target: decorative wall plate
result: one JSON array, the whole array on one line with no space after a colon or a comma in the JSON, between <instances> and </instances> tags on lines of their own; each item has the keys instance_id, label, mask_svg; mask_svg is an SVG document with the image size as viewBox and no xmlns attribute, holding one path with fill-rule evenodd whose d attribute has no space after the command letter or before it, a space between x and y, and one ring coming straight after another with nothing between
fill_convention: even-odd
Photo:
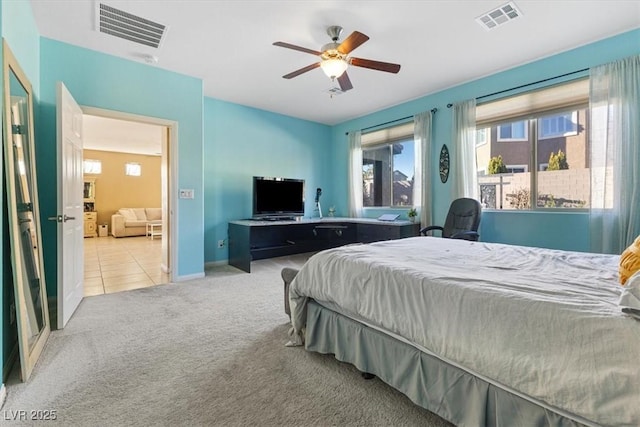
<instances>
[{"instance_id":1,"label":"decorative wall plate","mask_svg":"<svg viewBox=\"0 0 640 427\"><path fill-rule=\"evenodd\" d=\"M440 152L439 161L439 170L440 178L442 183L446 183L448 179L450 167L450 160L449 151L446 145L444 143Z\"/></svg>"}]
</instances>

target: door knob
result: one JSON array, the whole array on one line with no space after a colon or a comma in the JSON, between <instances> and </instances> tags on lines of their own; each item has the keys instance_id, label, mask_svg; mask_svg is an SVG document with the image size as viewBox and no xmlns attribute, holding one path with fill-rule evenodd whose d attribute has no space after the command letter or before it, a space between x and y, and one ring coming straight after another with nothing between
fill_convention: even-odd
<instances>
[{"instance_id":1,"label":"door knob","mask_svg":"<svg viewBox=\"0 0 640 427\"><path fill-rule=\"evenodd\" d=\"M53 221L55 221L59 223L66 222L70 220L74 220L77 218L69 216L68 217L65 213L64 215L60 215L49 217L48 216L48 220Z\"/></svg>"}]
</instances>

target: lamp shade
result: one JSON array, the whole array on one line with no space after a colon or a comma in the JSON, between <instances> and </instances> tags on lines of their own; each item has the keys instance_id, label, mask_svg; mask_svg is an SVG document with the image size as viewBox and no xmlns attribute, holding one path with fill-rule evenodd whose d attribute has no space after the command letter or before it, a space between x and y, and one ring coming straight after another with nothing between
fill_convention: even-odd
<instances>
[{"instance_id":1,"label":"lamp shade","mask_svg":"<svg viewBox=\"0 0 640 427\"><path fill-rule=\"evenodd\" d=\"M321 67L323 71L329 78L333 79L338 77L342 75L346 70L348 66L347 62L342 59L326 59L321 62Z\"/></svg>"}]
</instances>

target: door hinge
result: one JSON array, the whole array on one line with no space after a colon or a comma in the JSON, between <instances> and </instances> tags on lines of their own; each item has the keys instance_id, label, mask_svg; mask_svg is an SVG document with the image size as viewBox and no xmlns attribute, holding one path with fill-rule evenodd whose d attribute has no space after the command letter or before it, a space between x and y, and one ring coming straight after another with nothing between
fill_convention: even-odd
<instances>
[{"instance_id":1,"label":"door hinge","mask_svg":"<svg viewBox=\"0 0 640 427\"><path fill-rule=\"evenodd\" d=\"M25 129L25 127L20 125L12 125L12 134L16 135L21 134L26 134Z\"/></svg>"}]
</instances>

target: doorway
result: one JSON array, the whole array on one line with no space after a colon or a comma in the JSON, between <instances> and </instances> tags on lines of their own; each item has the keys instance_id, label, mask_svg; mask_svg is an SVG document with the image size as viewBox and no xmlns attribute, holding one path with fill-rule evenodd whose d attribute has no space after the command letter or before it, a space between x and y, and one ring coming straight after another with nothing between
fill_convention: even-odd
<instances>
[{"instance_id":1,"label":"doorway","mask_svg":"<svg viewBox=\"0 0 640 427\"><path fill-rule=\"evenodd\" d=\"M173 185L177 124L171 121L88 107L83 107L84 160L96 160L94 168L83 175L93 190L85 200L84 277L84 297L152 286L173 281L175 268L172 239L174 226Z\"/></svg>"}]
</instances>

